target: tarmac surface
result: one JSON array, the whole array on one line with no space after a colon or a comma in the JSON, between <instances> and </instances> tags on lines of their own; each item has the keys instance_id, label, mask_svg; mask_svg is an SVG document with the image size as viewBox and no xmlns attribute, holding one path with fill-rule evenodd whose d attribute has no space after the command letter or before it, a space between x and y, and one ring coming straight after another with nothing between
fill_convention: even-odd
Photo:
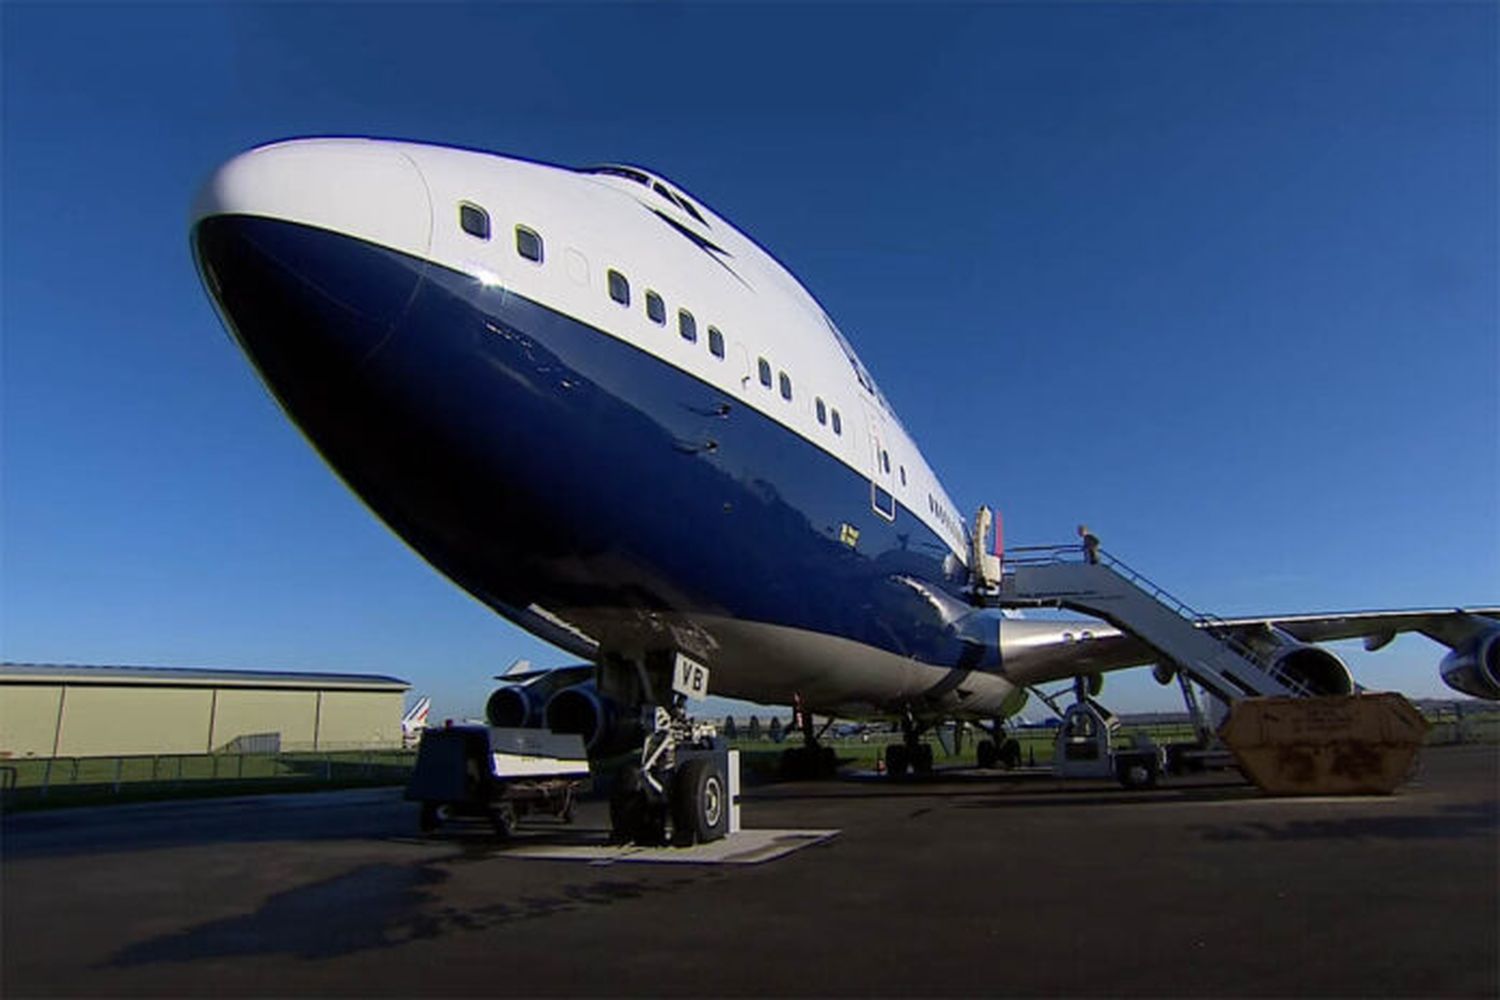
<instances>
[{"instance_id":1,"label":"tarmac surface","mask_svg":"<svg viewBox=\"0 0 1500 1000\"><path fill-rule=\"evenodd\" d=\"M598 864L508 858L483 825L449 827L433 839L417 836L415 809L393 789L14 813L0 825L0 992L7 996L519 994L822 995L1500 995L1500 754L1494 746L1427 750L1417 780L1392 798L1267 799L1229 776L1205 776L1144 792L1033 777L948 773L922 785L852 779L750 788L743 811L746 827L841 829L836 838L757 866ZM603 825L599 805L582 809L579 826ZM558 835L539 821L525 836L534 842Z\"/></svg>"}]
</instances>

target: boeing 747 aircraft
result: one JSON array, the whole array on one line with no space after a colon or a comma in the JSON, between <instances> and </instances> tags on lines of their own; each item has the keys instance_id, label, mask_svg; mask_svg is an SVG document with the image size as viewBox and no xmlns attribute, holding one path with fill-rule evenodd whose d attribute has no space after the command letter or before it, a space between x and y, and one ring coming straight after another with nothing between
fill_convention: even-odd
<instances>
[{"instance_id":1,"label":"boeing 747 aircraft","mask_svg":"<svg viewBox=\"0 0 1500 1000\"><path fill-rule=\"evenodd\" d=\"M1103 622L1017 619L983 599L987 540L966 522L843 333L786 267L681 185L636 166L569 168L465 149L405 142L320 137L265 145L226 162L204 187L192 211L192 245L203 280L231 333L289 417L368 508L429 562L499 614L587 662L581 666L509 676L488 706L492 722L581 732L598 755L643 745L637 785L646 799L669 795L673 745L692 738L678 692L692 689L845 717L887 716L905 724L902 765L931 766L920 735L938 719L1004 720L1035 684L1163 660L1147 641ZM1500 608L1261 618L1213 623L1223 636L1268 646L1281 674L1307 691L1348 692L1354 685L1342 663L1312 642L1365 635L1370 648L1415 629L1452 648L1441 669L1449 685L1484 699L1500 697Z\"/></svg>"}]
</instances>

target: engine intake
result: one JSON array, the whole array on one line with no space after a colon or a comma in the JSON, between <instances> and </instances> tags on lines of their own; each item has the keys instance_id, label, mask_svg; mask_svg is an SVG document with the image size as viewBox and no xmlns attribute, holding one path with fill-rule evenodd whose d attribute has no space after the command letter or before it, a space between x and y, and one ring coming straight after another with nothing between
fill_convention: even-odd
<instances>
[{"instance_id":1,"label":"engine intake","mask_svg":"<svg viewBox=\"0 0 1500 1000\"><path fill-rule=\"evenodd\" d=\"M545 726L553 732L582 735L588 754L593 758L625 751L639 744L645 734L640 721L616 702L601 695L591 680L562 689L547 701L544 714Z\"/></svg>"},{"instance_id":2,"label":"engine intake","mask_svg":"<svg viewBox=\"0 0 1500 1000\"><path fill-rule=\"evenodd\" d=\"M1287 643L1279 647L1273 655L1270 666L1271 672L1284 677L1313 695L1348 695L1355 690L1352 674L1340 658L1323 647L1301 643Z\"/></svg>"},{"instance_id":3,"label":"engine intake","mask_svg":"<svg viewBox=\"0 0 1500 1000\"><path fill-rule=\"evenodd\" d=\"M1441 662L1439 669L1444 682L1452 689L1485 700L1500 700L1500 628L1479 633L1463 644L1454 648Z\"/></svg>"},{"instance_id":4,"label":"engine intake","mask_svg":"<svg viewBox=\"0 0 1500 1000\"><path fill-rule=\"evenodd\" d=\"M486 702L485 717L490 726L513 728L535 728L542 724L542 705L539 699L523 685L511 685L496 689Z\"/></svg>"}]
</instances>

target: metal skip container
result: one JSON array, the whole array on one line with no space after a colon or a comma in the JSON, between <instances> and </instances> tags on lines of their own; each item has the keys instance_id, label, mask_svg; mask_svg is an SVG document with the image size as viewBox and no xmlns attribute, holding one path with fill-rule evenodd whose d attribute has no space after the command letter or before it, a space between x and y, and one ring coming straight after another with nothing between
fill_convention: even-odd
<instances>
[{"instance_id":1,"label":"metal skip container","mask_svg":"<svg viewBox=\"0 0 1500 1000\"><path fill-rule=\"evenodd\" d=\"M1265 793L1276 795L1333 795L1390 794L1408 778L1429 724L1408 700L1395 692L1302 698L1288 697L1250 698L1236 702L1218 734L1248 778Z\"/></svg>"}]
</instances>

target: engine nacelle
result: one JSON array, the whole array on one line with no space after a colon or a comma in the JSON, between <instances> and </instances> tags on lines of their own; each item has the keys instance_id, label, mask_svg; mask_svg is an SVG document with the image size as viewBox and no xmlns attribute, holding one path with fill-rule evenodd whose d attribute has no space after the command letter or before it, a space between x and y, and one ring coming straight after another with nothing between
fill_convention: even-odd
<instances>
[{"instance_id":1,"label":"engine nacelle","mask_svg":"<svg viewBox=\"0 0 1500 1000\"><path fill-rule=\"evenodd\" d=\"M1304 643L1289 642L1278 645L1271 655L1270 669L1273 674L1285 677L1306 689L1307 693L1314 695L1346 695L1354 692L1355 686L1351 672L1339 657L1323 647Z\"/></svg>"},{"instance_id":2,"label":"engine nacelle","mask_svg":"<svg viewBox=\"0 0 1500 1000\"><path fill-rule=\"evenodd\" d=\"M640 744L645 734L640 718L616 702L600 694L593 682L589 681L559 690L546 702L544 716L546 727L553 732L582 735L590 757L600 757L622 752Z\"/></svg>"},{"instance_id":3,"label":"engine nacelle","mask_svg":"<svg viewBox=\"0 0 1500 1000\"><path fill-rule=\"evenodd\" d=\"M543 724L544 716L545 698L540 696L532 685L514 684L496 689L486 702L485 717L490 726L513 728L538 728Z\"/></svg>"},{"instance_id":4,"label":"engine nacelle","mask_svg":"<svg viewBox=\"0 0 1500 1000\"><path fill-rule=\"evenodd\" d=\"M1477 634L1461 645L1456 647L1442 660L1439 668L1443 681L1452 689L1485 700L1500 700L1500 627Z\"/></svg>"}]
</instances>

